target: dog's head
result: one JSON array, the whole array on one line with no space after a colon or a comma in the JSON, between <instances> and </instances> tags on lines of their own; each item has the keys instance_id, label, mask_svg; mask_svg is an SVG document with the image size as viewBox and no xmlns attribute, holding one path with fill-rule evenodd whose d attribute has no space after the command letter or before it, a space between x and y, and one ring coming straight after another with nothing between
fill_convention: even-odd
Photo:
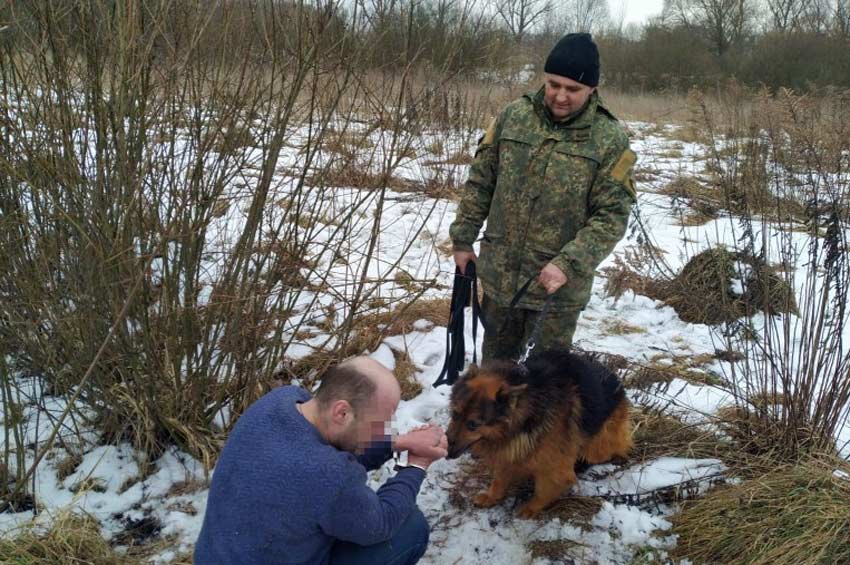
<instances>
[{"instance_id":1,"label":"dog's head","mask_svg":"<svg viewBox=\"0 0 850 565\"><path fill-rule=\"evenodd\" d=\"M497 362L486 365L479 369L474 366L453 386L451 397L451 421L447 432L448 442L448 458L456 458L478 442L500 442L512 436L512 423L518 420L516 412L521 398L527 387L526 383L520 382L521 374L515 363Z\"/></svg>"}]
</instances>

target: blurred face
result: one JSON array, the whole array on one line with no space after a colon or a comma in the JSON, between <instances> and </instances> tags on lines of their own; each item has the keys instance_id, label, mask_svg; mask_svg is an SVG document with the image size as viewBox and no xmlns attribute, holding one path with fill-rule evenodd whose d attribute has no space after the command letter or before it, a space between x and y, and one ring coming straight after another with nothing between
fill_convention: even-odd
<instances>
[{"instance_id":1,"label":"blurred face","mask_svg":"<svg viewBox=\"0 0 850 565\"><path fill-rule=\"evenodd\" d=\"M596 87L590 87L566 77L545 72L544 81L544 102L556 120L561 120L581 110L587 102L592 93L596 90Z\"/></svg>"},{"instance_id":2,"label":"blurred face","mask_svg":"<svg viewBox=\"0 0 850 565\"><path fill-rule=\"evenodd\" d=\"M390 440L393 417L398 404L398 399L394 400L386 395L376 394L366 408L356 415L344 433L345 438L343 450L361 454L366 448L378 442Z\"/></svg>"},{"instance_id":3,"label":"blurred face","mask_svg":"<svg viewBox=\"0 0 850 565\"><path fill-rule=\"evenodd\" d=\"M341 450L359 454L363 452L369 446L382 441L388 441L392 432L393 417L399 401L399 394L394 390L381 390L379 386L369 404L358 412L354 411L351 405L345 400L336 401L329 410L327 428L329 432L328 437L330 443Z\"/></svg>"}]
</instances>

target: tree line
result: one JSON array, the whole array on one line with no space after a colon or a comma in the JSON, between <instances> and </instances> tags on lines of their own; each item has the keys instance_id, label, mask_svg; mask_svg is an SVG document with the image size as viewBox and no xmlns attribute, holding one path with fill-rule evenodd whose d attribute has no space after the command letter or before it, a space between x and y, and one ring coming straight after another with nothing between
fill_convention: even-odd
<instances>
[{"instance_id":1,"label":"tree line","mask_svg":"<svg viewBox=\"0 0 850 565\"><path fill-rule=\"evenodd\" d=\"M694 86L712 86L732 78L753 86L764 85L772 89L789 87L805 91L828 86L850 87L850 0L665 0L662 13L640 25L624 23L625 2L619 9L609 9L607 3L590 0L358 0L347 5L348 14L361 10L370 26L363 27L360 37L375 49L370 64L408 63L412 55L437 66L463 73L497 69L512 71L532 65L539 69L549 49L565 32L592 32L599 44L603 65L603 83L625 90L655 91L664 90L685 91ZM398 39L405 36L409 44L401 45Z\"/></svg>"},{"instance_id":2,"label":"tree line","mask_svg":"<svg viewBox=\"0 0 850 565\"><path fill-rule=\"evenodd\" d=\"M334 66L344 57L346 65L368 70L423 66L456 76L501 81L533 66L538 71L551 46L566 32L592 32L601 48L603 84L624 90L653 91L683 91L695 86L713 86L731 78L752 86L789 87L806 91L827 86L850 87L850 0L665 0L662 12L641 25L624 23L626 2L610 10L607 2L580 0L219 0L203 8L208 17L200 42L209 54L242 53L246 48L264 50L281 43L294 50L314 45L325 51L325 59ZM27 4L0 10L0 42L14 42L15 35L27 35ZM175 21L182 21L182 13L196 10L197 2L182 0L171 3ZM56 0L72 13L89 3L85 0ZM275 33L256 41L258 32L271 29ZM179 47L164 41L162 49Z\"/></svg>"}]
</instances>

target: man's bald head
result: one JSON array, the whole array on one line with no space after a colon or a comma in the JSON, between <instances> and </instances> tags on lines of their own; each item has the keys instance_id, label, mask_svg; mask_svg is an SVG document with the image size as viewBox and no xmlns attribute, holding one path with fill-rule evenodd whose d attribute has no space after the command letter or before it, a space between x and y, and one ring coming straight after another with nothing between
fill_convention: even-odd
<instances>
[{"instance_id":1,"label":"man's bald head","mask_svg":"<svg viewBox=\"0 0 850 565\"><path fill-rule=\"evenodd\" d=\"M316 393L315 397L321 407L326 408L336 401L345 400L349 403L356 414L362 414L373 400L381 405L392 405L394 409L400 399L400 389L398 383L393 374L380 363L368 357L357 357L329 368L322 377L320 386Z\"/></svg>"}]
</instances>

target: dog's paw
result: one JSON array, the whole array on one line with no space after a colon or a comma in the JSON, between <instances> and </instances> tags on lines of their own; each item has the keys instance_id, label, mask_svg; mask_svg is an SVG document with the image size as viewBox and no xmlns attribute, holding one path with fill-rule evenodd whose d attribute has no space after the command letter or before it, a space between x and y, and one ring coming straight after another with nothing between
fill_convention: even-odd
<instances>
[{"instance_id":1,"label":"dog's paw","mask_svg":"<svg viewBox=\"0 0 850 565\"><path fill-rule=\"evenodd\" d=\"M517 512L517 516L522 519L532 519L537 517L542 509L537 506L530 503L526 503L519 508Z\"/></svg>"},{"instance_id":2,"label":"dog's paw","mask_svg":"<svg viewBox=\"0 0 850 565\"><path fill-rule=\"evenodd\" d=\"M481 491L473 497L473 502L476 506L484 508L489 508L499 503L500 499L494 497L487 491Z\"/></svg>"}]
</instances>

